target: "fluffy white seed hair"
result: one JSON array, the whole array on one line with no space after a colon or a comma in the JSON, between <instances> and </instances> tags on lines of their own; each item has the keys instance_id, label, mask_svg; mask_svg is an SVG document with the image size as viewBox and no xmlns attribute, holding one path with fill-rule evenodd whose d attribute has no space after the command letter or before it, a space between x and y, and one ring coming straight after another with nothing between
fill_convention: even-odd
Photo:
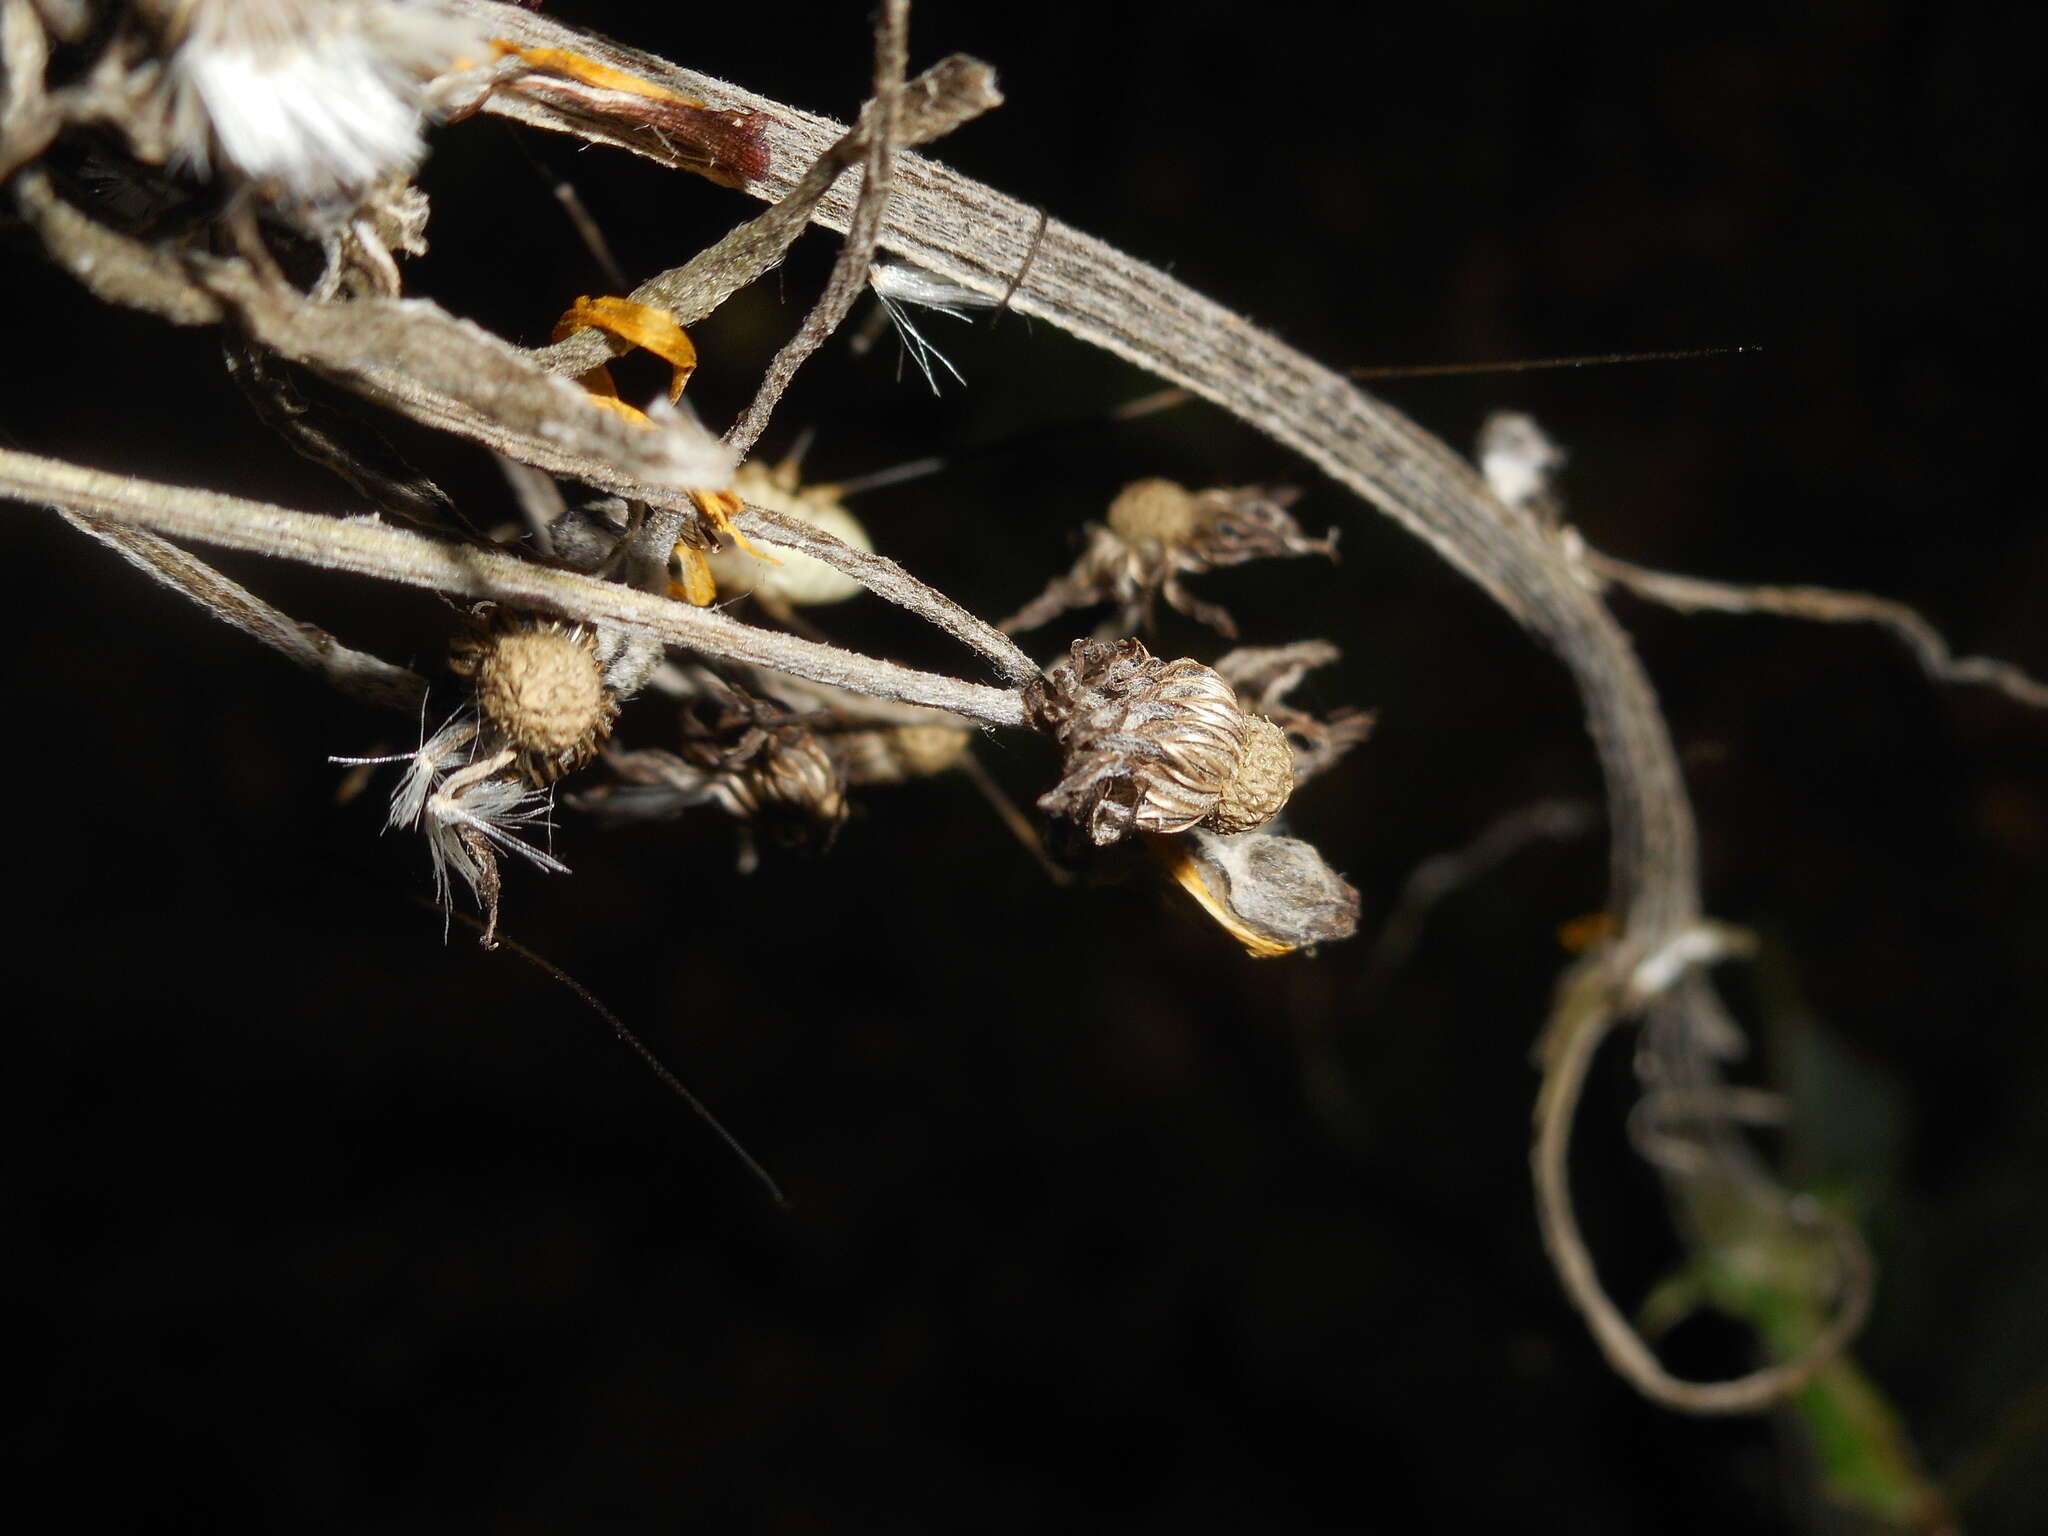
<instances>
[{"instance_id":1,"label":"fluffy white seed hair","mask_svg":"<svg viewBox=\"0 0 2048 1536\"><path fill-rule=\"evenodd\" d=\"M1546 435L1531 415L1514 412L1497 412L1488 417L1482 427L1478 452L1480 471L1495 495L1508 506L1522 511L1548 492L1553 476L1566 463L1567 453Z\"/></svg>"},{"instance_id":2,"label":"fluffy white seed hair","mask_svg":"<svg viewBox=\"0 0 2048 1536\"><path fill-rule=\"evenodd\" d=\"M438 0L197 0L171 64L172 82L186 113L196 103L212 131L187 137L185 156L201 172L229 167L306 206L344 203L389 173L409 171L421 157L426 82L462 58L481 59L483 38L475 23L453 14Z\"/></svg>"},{"instance_id":3,"label":"fluffy white seed hair","mask_svg":"<svg viewBox=\"0 0 2048 1536\"><path fill-rule=\"evenodd\" d=\"M904 345L936 395L938 388L934 362L964 385L965 379L944 355L924 337L908 314L912 305L965 321L971 319L970 311L996 308L1000 300L976 290L951 282L909 262L892 260L871 265L869 282Z\"/></svg>"},{"instance_id":4,"label":"fluffy white seed hair","mask_svg":"<svg viewBox=\"0 0 2048 1536\"><path fill-rule=\"evenodd\" d=\"M566 865L520 836L518 830L545 819L553 804L549 791L532 789L519 779L489 778L451 790L447 787L470 763L477 746L477 724L458 715L421 745L395 789L387 825L420 830L427 838L437 899L443 907L449 904L452 872L478 898L487 873L463 833L466 828L482 836L489 844L552 872L567 872Z\"/></svg>"}]
</instances>

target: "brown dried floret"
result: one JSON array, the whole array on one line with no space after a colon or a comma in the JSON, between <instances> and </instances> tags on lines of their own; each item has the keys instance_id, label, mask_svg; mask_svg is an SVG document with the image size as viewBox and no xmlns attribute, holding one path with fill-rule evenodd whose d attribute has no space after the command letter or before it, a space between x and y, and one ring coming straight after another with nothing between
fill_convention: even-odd
<instances>
[{"instance_id":1,"label":"brown dried floret","mask_svg":"<svg viewBox=\"0 0 2048 1536\"><path fill-rule=\"evenodd\" d=\"M460 637L451 648L450 669L473 680L478 707L485 720L516 755L522 774L535 785L546 785L588 763L609 736L619 708L606 681L595 634L585 626L499 613L488 619L482 629Z\"/></svg>"},{"instance_id":2,"label":"brown dried floret","mask_svg":"<svg viewBox=\"0 0 2048 1536\"><path fill-rule=\"evenodd\" d=\"M1066 771L1061 783L1037 801L1042 811L1074 821L1096 846L1107 846L1135 833L1177 833L1201 824L1241 832L1262 824L1280 811L1293 788L1286 738L1274 726L1243 711L1231 686L1216 671L1190 659L1159 660L1136 639L1075 641L1068 658L1023 691L1028 717L1061 746Z\"/></svg>"},{"instance_id":3,"label":"brown dried floret","mask_svg":"<svg viewBox=\"0 0 2048 1536\"><path fill-rule=\"evenodd\" d=\"M1041 595L998 626L1009 633L1037 628L1068 610L1107 602L1120 607L1111 627L1120 632L1152 630L1156 598L1230 638L1238 631L1227 610L1196 598L1182 587L1180 578L1265 557L1292 557L1318 553L1335 559L1336 530L1321 539L1309 539L1286 509L1300 494L1292 487L1216 488L1193 493L1171 480L1152 478L1128 484L1111 505L1105 524L1088 524L1085 551L1070 572L1053 580Z\"/></svg>"},{"instance_id":4,"label":"brown dried floret","mask_svg":"<svg viewBox=\"0 0 2048 1536\"><path fill-rule=\"evenodd\" d=\"M846 775L838 756L809 720L705 672L695 680L703 691L681 705L679 750L646 749L608 752L607 761L626 783L578 800L580 806L617 821L671 818L696 805L712 804L781 845L829 841L847 818ZM742 869L751 869L755 862L750 838L742 852Z\"/></svg>"},{"instance_id":5,"label":"brown dried floret","mask_svg":"<svg viewBox=\"0 0 2048 1536\"><path fill-rule=\"evenodd\" d=\"M828 841L848 815L843 771L818 734L798 725L786 724L761 731L744 750L728 749L709 742L685 743L684 760L711 771L711 797L734 817L768 827L779 841L794 843L821 836Z\"/></svg>"}]
</instances>

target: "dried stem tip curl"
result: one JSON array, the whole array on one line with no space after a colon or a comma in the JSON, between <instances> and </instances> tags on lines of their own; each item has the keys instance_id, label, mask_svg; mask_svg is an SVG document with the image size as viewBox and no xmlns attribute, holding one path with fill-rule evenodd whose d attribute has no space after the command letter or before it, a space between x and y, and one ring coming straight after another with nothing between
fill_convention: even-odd
<instances>
[{"instance_id":1,"label":"dried stem tip curl","mask_svg":"<svg viewBox=\"0 0 2048 1536\"><path fill-rule=\"evenodd\" d=\"M1135 833L1178 833L1199 825L1230 835L1248 831L1269 821L1284 806L1293 786L1291 754L1284 733L1269 720L1244 712L1232 687L1216 671L1190 659L1158 660L1135 638L1115 642L1076 640L1068 657L1023 691L1028 718L1061 746L1066 772L1062 782L1037 801L1043 811L1075 821L1096 845L1109 845Z\"/></svg>"},{"instance_id":2,"label":"dried stem tip curl","mask_svg":"<svg viewBox=\"0 0 2048 1536\"><path fill-rule=\"evenodd\" d=\"M524 618L499 618L479 633L459 638L451 650L450 669L474 680L478 708L509 748L518 754L520 767L531 782L544 786L588 763L609 736L619 708L605 681L594 634L584 627Z\"/></svg>"}]
</instances>

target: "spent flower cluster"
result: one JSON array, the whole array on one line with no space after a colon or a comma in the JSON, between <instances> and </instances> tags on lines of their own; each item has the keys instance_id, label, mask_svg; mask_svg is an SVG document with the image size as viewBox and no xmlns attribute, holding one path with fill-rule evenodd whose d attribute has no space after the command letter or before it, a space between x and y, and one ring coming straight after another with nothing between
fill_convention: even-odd
<instances>
[{"instance_id":1,"label":"spent flower cluster","mask_svg":"<svg viewBox=\"0 0 2048 1536\"><path fill-rule=\"evenodd\" d=\"M1197 660L1149 650L1160 603L1234 639L1235 619L1186 583L1254 559L1336 554L1294 521L1291 490L1135 479L1087 531L1081 558L1002 624L990 624L878 551L835 493L746 460L793 377L871 289L891 310L1011 307L1103 347L1244 418L1428 542L1564 663L1578 687L1606 781L1614 876L1605 928L1565 976L1543 1045L1534 1160L1542 1229L1562 1281L1613 1364L1656 1400L1701 1413L1761 1407L1795 1390L1842 1348L1868 1306L1868 1264L1854 1233L1782 1191L1745 1146L1722 1068L1738 1035L1701 968L1743 947L1702 915L1692 809L1654 692L1603 594L1616 585L1669 605L1880 624L1902 637L1932 675L2048 704L2048 687L1999 661L1955 657L1918 615L1880 599L1808 588L1739 587L1646 571L1593 551L1566 521L1551 484L1564 456L1527 417L1491 423L1476 468L1354 385L1161 273L910 152L1001 103L989 67L959 56L909 74L907 0L880 5L869 99L851 127L815 118L513 5L484 0L0 0L0 189L41 254L99 302L223 334L230 369L261 420L359 497L354 516L308 513L0 448L0 498L51 508L161 582L353 695L439 724L401 761L390 821L423 834L437 886L465 885L496 932L503 855L562 871L536 834L557 803L617 823L715 811L739 823L746 868L759 842L828 844L858 794L976 768L976 732L1032 732L1046 742L1038 803L1057 853L1081 866L1137 848L1253 954L1278 955L1349 936L1359 896L1285 821L1294 796L1368 736L1369 714L1299 710L1287 695L1337 651L1314 637ZM548 347L523 348L407 290L404 261L422 251L431 208L412 178L434 123L458 134L482 116L623 151L767 202L712 245L620 294L545 296L562 318ZM1637 1070L1658 1104L1656 1157L1682 1221L1706 1199L1739 1204L1752 1230L1826 1238L1809 1299L1831 1319L1812 1346L1731 1382L1690 1383L1670 1374L1601 1285L1576 1224L1565 1168L1579 1092L1604 1035L1635 1018L1647 1028ZM237 549L450 597L447 664L428 678L298 622L171 540ZM674 400L697 361L687 330L775 267L814 222L845 234L831 277L729 430L716 436ZM818 612L863 590L930 621L994 674L980 682L845 649L820 634ZM524 521L512 535L401 459L343 401L496 455ZM670 365L671 393L639 407L621 398L606 365L638 348ZM1107 616L1043 667L1011 638L1093 606Z\"/></svg>"},{"instance_id":2,"label":"spent flower cluster","mask_svg":"<svg viewBox=\"0 0 2048 1536\"><path fill-rule=\"evenodd\" d=\"M596 140L616 135L726 186L760 182L771 165L761 113L695 97L598 39L566 39L503 7L449 0L159 0L86 7L6 0L7 157L16 203L51 255L103 298L231 331L230 367L262 420L364 497L371 510L449 552L486 548L536 577L540 596L483 581L451 636L442 677L420 681L443 718L398 774L390 821L424 836L437 890L467 886L496 934L506 854L559 872L537 835L558 802L618 824L713 808L741 824L743 869L769 844L829 843L862 787L924 779L970 761L973 723L1039 730L1063 753L1062 779L1038 804L1086 830L1070 854L1140 834L1251 833L1277 816L1295 781L1287 734L1195 659L1159 661L1125 638L1109 679L1075 672L1092 640L1045 675L1011 641L880 555L832 486L803 486L793 459L773 469L741 460L789 377L868 286L906 328L906 303L965 315L987 298L876 254L897 154L996 102L986 69L959 59L907 80L904 6L888 6L877 30L874 99L774 205L707 251L625 295L561 295L553 345L523 353L426 301L406 297L402 262L424 247L428 201L412 182L431 124L495 111ZM1029 609L1043 621L1097 593L1118 604L1124 632L1150 627L1154 595L1233 634L1229 616L1189 595L1181 578L1256 557L1332 551L1294 527L1283 491L1190 491L1148 479L1118 497L1081 566ZM685 329L776 265L844 171L866 170L842 267L724 446L674 402L698 360ZM870 588L929 617L996 661L1008 698L959 711L954 687L830 644L817 612ZM494 537L488 510L461 506L336 407L348 393L498 453L525 529ZM597 610L548 578L566 572L651 598L698 622L684 644ZM606 361L638 347L671 364L670 398L639 407L620 398ZM287 514L315 562L336 563L319 521ZM210 601L197 577L156 570L190 596Z\"/></svg>"}]
</instances>

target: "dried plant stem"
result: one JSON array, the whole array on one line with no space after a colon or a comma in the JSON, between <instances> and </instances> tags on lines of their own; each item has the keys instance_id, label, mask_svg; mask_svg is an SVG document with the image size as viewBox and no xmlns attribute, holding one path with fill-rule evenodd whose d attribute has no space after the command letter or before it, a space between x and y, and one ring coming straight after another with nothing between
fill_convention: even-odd
<instances>
[{"instance_id":1,"label":"dried plant stem","mask_svg":"<svg viewBox=\"0 0 2048 1536\"><path fill-rule=\"evenodd\" d=\"M1588 955L1563 976L1539 1053L1544 1075L1536 1112L1536 1132L1531 1157L1542 1239L1561 1280L1611 1366L1643 1394L1673 1409L1700 1414L1740 1413L1767 1408L1797 1390L1847 1345L1867 1319L1874 1287L1869 1253L1852 1229L1816 1211L1808 1219L1832 1236L1838 1264L1838 1294L1834 1318L1800 1357L1729 1380L1702 1384L1671 1375L1605 1290L1576 1220L1568 1172L1571 1131L1583 1087L1601 1043L1622 1020L1608 969L1599 955ZM1714 1006L1702 997L1705 980L1690 974L1680 978L1672 1000L1677 1007ZM1765 1199L1786 1206L1785 1196L1749 1169L1747 1155L1737 1153L1734 1170Z\"/></svg>"},{"instance_id":2,"label":"dried plant stem","mask_svg":"<svg viewBox=\"0 0 2048 1536\"><path fill-rule=\"evenodd\" d=\"M255 272L245 261L179 253L142 244L99 225L58 197L41 170L29 169L15 177L15 201L51 256L105 302L143 310L185 326L236 322L259 345L429 427L444 430L558 475L628 496L642 495L648 486L718 485L730 477L731 453L708 435L679 421L656 431L638 427L597 406L573 383L538 370L523 351L426 301L371 299L342 303L319 303Z\"/></svg>"},{"instance_id":3,"label":"dried plant stem","mask_svg":"<svg viewBox=\"0 0 2048 1536\"><path fill-rule=\"evenodd\" d=\"M800 327L769 363L755 396L725 436L726 444L742 457L750 451L802 363L837 329L866 288L893 182L907 54L908 0L885 0L876 22L873 95L860 127L866 141L864 176L848 229L825 288Z\"/></svg>"},{"instance_id":4,"label":"dried plant stem","mask_svg":"<svg viewBox=\"0 0 2048 1536\"><path fill-rule=\"evenodd\" d=\"M947 712L854 692L752 667L737 674L749 692L778 699L795 710L826 713L842 723L884 726L957 726L959 722ZM658 669L650 684L675 697L689 697L701 692L674 666Z\"/></svg>"},{"instance_id":5,"label":"dried plant stem","mask_svg":"<svg viewBox=\"0 0 2048 1536\"><path fill-rule=\"evenodd\" d=\"M1010 305L1192 390L1308 458L1433 546L1557 652L1577 678L1608 780L1616 905L1627 914L1628 947L1648 953L1699 917L1694 826L1677 763L1651 687L1612 615L1575 577L1548 530L1500 505L1471 466L1400 413L1161 271L919 155L897 157L895 187L879 243L943 278L1000 299L1015 284ZM783 198L800 179L788 168L810 166L845 135L843 126L506 4L462 0L462 8L523 45L576 49L686 95L761 114L771 151L771 171L746 190L765 199ZM814 220L837 231L849 228L856 197L836 183L815 207ZM539 123L530 103L493 96L484 108ZM658 161L656 148L618 135L607 141ZM560 120L543 125L574 133L577 125Z\"/></svg>"},{"instance_id":6,"label":"dried plant stem","mask_svg":"<svg viewBox=\"0 0 2048 1536\"><path fill-rule=\"evenodd\" d=\"M0 115L0 183L44 151L62 126L62 115L52 107L44 88L49 52L48 38L30 0L0 0L0 72L5 78L4 115Z\"/></svg>"},{"instance_id":7,"label":"dried plant stem","mask_svg":"<svg viewBox=\"0 0 2048 1536\"><path fill-rule=\"evenodd\" d=\"M99 513L63 511L64 520L117 551L125 560L306 669L321 674L340 691L373 704L416 714L427 695L427 681L412 671L345 646L319 628L292 619L186 551L142 529Z\"/></svg>"},{"instance_id":8,"label":"dried plant stem","mask_svg":"<svg viewBox=\"0 0 2048 1536\"><path fill-rule=\"evenodd\" d=\"M1738 585L1649 570L1595 551L1579 541L1572 547L1587 573L1599 582L1616 584L1644 598L1686 613L1707 611L1740 614L1766 614L1829 623L1871 623L1889 630L1908 648L1924 672L1936 682L1988 686L2027 706L2048 707L2048 686L2009 662L1980 656L1957 657L1935 627L1907 605L1874 595L1808 586Z\"/></svg>"},{"instance_id":9,"label":"dried plant stem","mask_svg":"<svg viewBox=\"0 0 2048 1536\"><path fill-rule=\"evenodd\" d=\"M811 523L751 504L734 521L740 532L760 541L810 556L848 575L882 598L914 612L990 660L1006 681L1019 686L1038 677L1041 669L1011 638L913 576L892 559L853 548Z\"/></svg>"},{"instance_id":10,"label":"dried plant stem","mask_svg":"<svg viewBox=\"0 0 2048 1536\"><path fill-rule=\"evenodd\" d=\"M1613 908L1624 923L1619 939L1572 974L1596 1001L1602 1031L1644 1006L1630 984L1639 967L1697 928L1700 915L1695 824L1668 728L1627 636L1581 577L1553 528L1498 501L1471 466L1391 407L1163 273L939 165L906 153L879 243L940 277L998 298L1221 406L1303 456L1431 545L1560 657L1575 679L1606 782ZM1562 1153L1592 1048L1555 1052L1545 1078L1535 1157L1540 1209L1561 1280L1616 1366L1652 1399L1693 1412L1762 1405L1796 1385L1797 1371L1725 1384L1684 1383L1670 1376L1630 1330L1602 1289L1571 1217ZM810 164L844 132L839 126L612 44L594 43L548 19L484 0L464 0L466 9L532 46L604 47L606 61L690 94L763 114L775 170L747 190L770 200L790 189L785 166ZM1665 1034L1700 1076L1713 1078L1709 1007L1670 1010ZM836 186L818 204L817 221L844 231L853 215L850 194ZM1815 1364L1849 1335L1858 1309L1850 1307L1808 1359Z\"/></svg>"},{"instance_id":11,"label":"dried plant stem","mask_svg":"<svg viewBox=\"0 0 2048 1536\"><path fill-rule=\"evenodd\" d=\"M1545 1238L1565 1287L1614 1365L1652 1399L1696 1413L1761 1407L1796 1387L1852 1334L1869 1302L1868 1266L1852 1236L1838 1231L1843 1293L1835 1320L1804 1359L1725 1383L1686 1383L1668 1374L1603 1291L1572 1214L1567 1168L1570 1129L1587 1071L1607 1030L1648 1012L1645 1055L1697 1104L1726 1106L1714 1053L1730 1028L1688 945L1702 932L1694 818L1653 688L1567 535L1500 501L1465 461L1383 402L1159 271L894 144L923 141L932 76L901 90L901 4L893 0L878 32L876 104L856 132L492 0L456 0L459 9L526 47L569 49L681 94L761 115L771 168L745 190L776 205L700 258L635 291L688 322L780 259L804 219L854 233L841 264L863 266L870 239L934 274L1053 324L1219 406L1294 450L1431 545L1560 658L1574 677L1606 781L1616 939L1568 971L1548 1035L1532 1159ZM427 305L374 301L316 306L237 261L174 254L120 239L57 199L35 171L16 177L18 203L52 255L101 297L192 325L235 319L263 346L427 424L676 515L684 487L724 482L678 468L695 441L682 432L634 433L535 366L578 372L611 354L613 342L588 332L540 355L524 353ZM638 591L365 522L344 522L0 453L0 492L188 537L640 631L693 650L992 724L1023 723L1019 694L906 669L742 624ZM606 121L594 99L575 106L500 90L483 110L675 164L683 161L660 137ZM922 585L875 567L850 573L958 635L1016 680L1019 660ZM1806 615L1890 623L1924 659L2028 699L2042 685L1990 662L1954 661L1923 621L1869 610ZM1724 1112L1699 1134L1713 1173L1794 1210L1756 1166ZM837 275L813 319L829 331L843 286ZM858 190L840 172L863 154L868 171ZM800 361L814 325L808 321L787 355ZM738 434L757 432L773 389Z\"/></svg>"},{"instance_id":12,"label":"dried plant stem","mask_svg":"<svg viewBox=\"0 0 2048 1536\"><path fill-rule=\"evenodd\" d=\"M743 625L714 610L699 609L579 574L540 567L510 556L437 542L369 519L341 520L207 492L132 479L0 449L0 496L113 519L162 533L474 599L488 599L590 623L617 625L708 655L768 668L882 698L939 709L988 725L1019 726L1026 722L1017 693L918 671L784 634Z\"/></svg>"},{"instance_id":13,"label":"dried plant stem","mask_svg":"<svg viewBox=\"0 0 2048 1536\"><path fill-rule=\"evenodd\" d=\"M771 207L679 266L663 271L634 288L629 296L635 302L669 311L685 327L701 321L738 291L779 265L798 236L808 228L817 205L840 176L869 149L871 116L826 146ZM991 69L977 61L956 56L941 61L898 92L897 144L910 146L929 142L1002 103ZM529 355L548 372L578 375L630 349L630 344L597 330L584 330ZM540 128L589 135L589 127L524 98L495 96L485 109Z\"/></svg>"}]
</instances>

